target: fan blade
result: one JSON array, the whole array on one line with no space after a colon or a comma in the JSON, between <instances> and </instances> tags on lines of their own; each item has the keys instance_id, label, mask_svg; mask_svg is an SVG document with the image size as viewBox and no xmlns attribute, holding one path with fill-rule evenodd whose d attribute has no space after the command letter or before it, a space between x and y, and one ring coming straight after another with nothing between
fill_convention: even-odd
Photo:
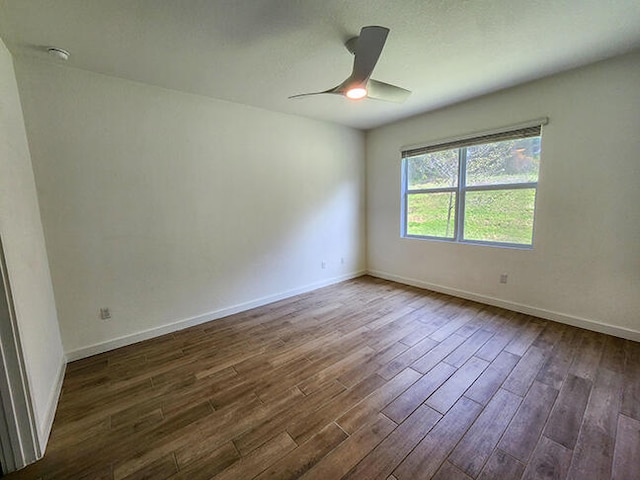
<instances>
[{"instance_id":1,"label":"fan blade","mask_svg":"<svg viewBox=\"0 0 640 480\"><path fill-rule=\"evenodd\" d=\"M315 92L311 93L306 93L289 96L288 99L293 99L305 97L310 96L319 95L327 93L328 92Z\"/></svg>"},{"instance_id":2,"label":"fan blade","mask_svg":"<svg viewBox=\"0 0 640 480\"><path fill-rule=\"evenodd\" d=\"M323 91L299 94L287 97L290 99L292 99L310 96L325 94L341 94L343 93L339 90L340 86L336 86L336 87Z\"/></svg>"},{"instance_id":3,"label":"fan blade","mask_svg":"<svg viewBox=\"0 0 640 480\"><path fill-rule=\"evenodd\" d=\"M370 78L367 85L367 97L374 99L398 103L403 103L411 95L411 91L407 90L403 88L382 82Z\"/></svg>"},{"instance_id":4,"label":"fan blade","mask_svg":"<svg viewBox=\"0 0 640 480\"><path fill-rule=\"evenodd\" d=\"M369 79L380 56L390 29L378 26L368 26L362 28L355 47L355 56L352 74L348 80L349 83L358 85L363 84Z\"/></svg>"}]
</instances>

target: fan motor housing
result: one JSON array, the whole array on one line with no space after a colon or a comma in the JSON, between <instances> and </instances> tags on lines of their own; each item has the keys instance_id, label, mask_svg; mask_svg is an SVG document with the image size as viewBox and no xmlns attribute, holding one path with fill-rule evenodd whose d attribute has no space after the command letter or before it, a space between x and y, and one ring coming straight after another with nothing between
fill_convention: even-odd
<instances>
[{"instance_id":1,"label":"fan motor housing","mask_svg":"<svg viewBox=\"0 0 640 480\"><path fill-rule=\"evenodd\" d=\"M351 54L355 54L355 51L357 43L359 37L358 36L354 36L349 39L345 42L345 46L347 49Z\"/></svg>"}]
</instances>

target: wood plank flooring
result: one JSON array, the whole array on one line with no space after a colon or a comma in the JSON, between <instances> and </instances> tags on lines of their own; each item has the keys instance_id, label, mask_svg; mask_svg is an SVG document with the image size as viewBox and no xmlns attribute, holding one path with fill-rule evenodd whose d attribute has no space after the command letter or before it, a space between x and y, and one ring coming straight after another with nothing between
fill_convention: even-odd
<instances>
[{"instance_id":1,"label":"wood plank flooring","mask_svg":"<svg viewBox=\"0 0 640 480\"><path fill-rule=\"evenodd\" d=\"M69 364L47 453L41 461L7 477L11 479L89 479L118 480L149 479L374 479L389 480L444 479L595 479L640 479L640 344L488 306L369 277L363 277Z\"/></svg>"}]
</instances>

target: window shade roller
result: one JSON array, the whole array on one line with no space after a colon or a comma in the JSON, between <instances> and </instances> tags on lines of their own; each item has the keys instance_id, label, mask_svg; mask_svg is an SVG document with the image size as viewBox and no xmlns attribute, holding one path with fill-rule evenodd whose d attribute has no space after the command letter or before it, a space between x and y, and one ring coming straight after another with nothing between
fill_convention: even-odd
<instances>
[{"instance_id":1,"label":"window shade roller","mask_svg":"<svg viewBox=\"0 0 640 480\"><path fill-rule=\"evenodd\" d=\"M407 147L402 150L402 158L406 158L430 153L438 151L446 150L501 141L538 136L541 134L542 126L548 122L544 119L532 124L518 128L482 133L449 140L440 141L433 144L423 146Z\"/></svg>"}]
</instances>

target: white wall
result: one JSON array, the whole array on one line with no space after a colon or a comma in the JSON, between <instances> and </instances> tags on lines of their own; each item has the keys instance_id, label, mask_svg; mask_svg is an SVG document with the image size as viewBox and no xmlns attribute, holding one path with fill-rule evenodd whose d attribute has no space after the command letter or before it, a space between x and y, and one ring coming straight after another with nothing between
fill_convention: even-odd
<instances>
[{"instance_id":1,"label":"white wall","mask_svg":"<svg viewBox=\"0 0 640 480\"><path fill-rule=\"evenodd\" d=\"M56 310L31 161L12 59L4 44L0 39L0 233L2 237L28 382L42 448L46 444L57 402L65 363L56 314Z\"/></svg>"},{"instance_id":2,"label":"white wall","mask_svg":"<svg viewBox=\"0 0 640 480\"><path fill-rule=\"evenodd\" d=\"M368 267L374 274L575 324L640 340L640 54L636 53L497 93L370 131L367 136L367 214ZM514 124L547 115L551 121L543 130L543 152L537 202L534 249L530 251L400 238L400 148L405 146ZM499 285L499 275L503 272L509 273L509 284Z\"/></svg>"},{"instance_id":3,"label":"white wall","mask_svg":"<svg viewBox=\"0 0 640 480\"><path fill-rule=\"evenodd\" d=\"M16 58L16 70L23 103L65 351L74 359L162 332L190 324L352 276L364 270L364 133L345 127L168 90L26 58ZM105 322L97 317L100 306L110 306L113 318Z\"/></svg>"}]
</instances>

